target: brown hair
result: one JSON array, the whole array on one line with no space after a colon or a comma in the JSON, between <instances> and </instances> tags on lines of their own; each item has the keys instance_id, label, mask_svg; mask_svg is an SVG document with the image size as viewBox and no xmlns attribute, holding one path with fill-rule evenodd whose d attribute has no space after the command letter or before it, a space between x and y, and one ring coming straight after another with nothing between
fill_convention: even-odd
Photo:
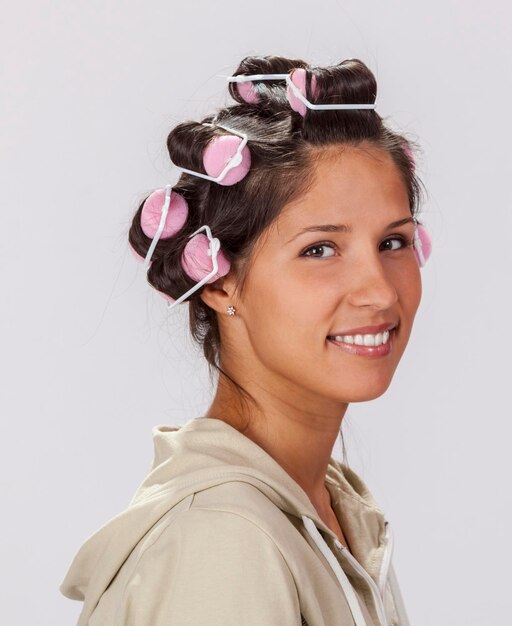
<instances>
[{"instance_id":1,"label":"brown hair","mask_svg":"<svg viewBox=\"0 0 512 626\"><path fill-rule=\"evenodd\" d=\"M381 149L391 156L398 169L408 193L411 214L415 216L419 211L422 185L415 172L414 164L407 154L408 150L419 149L415 142L389 129L374 109L316 111L308 109L304 117L291 109L286 94L286 82L282 80L260 81L255 80L252 87L259 100L255 103L247 103L239 94L236 83L229 83L229 92L236 103L221 109L214 115L209 115L199 122L189 121L177 125L168 135L167 146L171 160L176 166L206 173L202 164L202 150L212 138L227 131L203 123L217 123L247 134L251 157L251 170L241 181L231 186L224 186L183 172L173 189L185 198L189 207L189 215L183 228L170 239L158 241L147 276L148 282L159 291L176 299L196 284L182 269L180 257L191 233L204 224L209 224L213 236L220 240L223 253L231 262L231 269L236 279L236 289L242 293L253 250L258 239L277 217L285 205L306 192L313 181L314 163L328 147L368 145ZM276 56L252 56L244 58L234 74L285 74L296 68L304 68L306 72L306 97L311 101L310 80L315 75L318 90L314 100L320 103L374 103L377 95L376 79L369 68L359 59L350 59L329 67L310 66L303 61ZM201 288L188 297L190 331L193 338L203 350L211 375L213 369L226 377L243 396L253 398L221 368L219 359L221 342L216 312L200 299ZM144 257L151 243L139 225L143 201L134 216L129 233L129 242L136 252Z\"/></svg>"}]
</instances>

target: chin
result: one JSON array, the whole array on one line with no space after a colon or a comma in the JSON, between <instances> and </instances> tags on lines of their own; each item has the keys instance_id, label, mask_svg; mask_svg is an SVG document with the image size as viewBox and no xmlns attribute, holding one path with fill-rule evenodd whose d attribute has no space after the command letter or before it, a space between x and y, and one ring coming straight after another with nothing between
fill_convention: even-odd
<instances>
[{"instance_id":1,"label":"chin","mask_svg":"<svg viewBox=\"0 0 512 626\"><path fill-rule=\"evenodd\" d=\"M346 403L366 402L381 397L387 390L391 383L392 378L387 378L386 380L376 381L372 384L364 383L366 384L354 384L352 388L344 390L343 397L339 399ZM334 394L339 396L339 388L338 390L338 394Z\"/></svg>"},{"instance_id":2,"label":"chin","mask_svg":"<svg viewBox=\"0 0 512 626\"><path fill-rule=\"evenodd\" d=\"M363 391L359 394L352 397L348 402L350 403L365 402L373 400L380 397L387 391L388 386L379 390L375 390L375 392L370 394L368 390Z\"/></svg>"}]
</instances>

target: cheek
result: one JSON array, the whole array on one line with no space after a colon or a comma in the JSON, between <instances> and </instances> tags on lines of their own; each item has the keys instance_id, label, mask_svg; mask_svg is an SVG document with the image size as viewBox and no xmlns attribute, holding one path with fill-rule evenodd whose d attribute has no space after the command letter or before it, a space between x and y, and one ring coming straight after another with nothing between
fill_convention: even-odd
<instances>
[{"instance_id":1,"label":"cheek","mask_svg":"<svg viewBox=\"0 0 512 626\"><path fill-rule=\"evenodd\" d=\"M346 276L347 271L342 264L332 260L310 259L303 259L297 263L289 278L291 297L302 304L310 305L312 309L317 311L317 316L323 310L327 312L345 295L348 286Z\"/></svg>"},{"instance_id":2,"label":"cheek","mask_svg":"<svg viewBox=\"0 0 512 626\"><path fill-rule=\"evenodd\" d=\"M271 349L279 347L279 351L288 354L303 350L311 349L319 332L323 335L325 329L328 325L327 317L330 310L329 301L333 300L333 289L319 288L318 282L305 280L303 276L290 272L280 272L276 269L267 268L266 272L260 274L252 280L244 303L249 329L255 349L264 345Z\"/></svg>"},{"instance_id":3,"label":"cheek","mask_svg":"<svg viewBox=\"0 0 512 626\"><path fill-rule=\"evenodd\" d=\"M412 259L406 268L401 268L393 278L399 301L402 311L405 317L403 322L411 326L421 300L422 294L422 290L421 271L416 261Z\"/></svg>"}]
</instances>

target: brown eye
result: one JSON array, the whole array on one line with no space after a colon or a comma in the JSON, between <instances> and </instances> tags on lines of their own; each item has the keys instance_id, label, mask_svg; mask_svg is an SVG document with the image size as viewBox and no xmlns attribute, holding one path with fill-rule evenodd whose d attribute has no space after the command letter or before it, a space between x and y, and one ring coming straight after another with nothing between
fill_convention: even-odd
<instances>
[{"instance_id":1,"label":"brown eye","mask_svg":"<svg viewBox=\"0 0 512 626\"><path fill-rule=\"evenodd\" d=\"M401 237L391 237L387 239L382 243L385 244L391 242L396 241L400 242L401 245L397 247L388 247L383 249L393 251L409 246L408 245L412 244L412 242L409 243L405 238L400 236Z\"/></svg>"},{"instance_id":2,"label":"brown eye","mask_svg":"<svg viewBox=\"0 0 512 626\"><path fill-rule=\"evenodd\" d=\"M315 252L316 251L321 251L330 249L334 251L334 245L326 242L321 242L313 245L307 248L302 254L302 256L309 256L315 258L329 258L335 255L333 254L329 254L325 256L321 255L313 254L307 254L311 251Z\"/></svg>"}]
</instances>

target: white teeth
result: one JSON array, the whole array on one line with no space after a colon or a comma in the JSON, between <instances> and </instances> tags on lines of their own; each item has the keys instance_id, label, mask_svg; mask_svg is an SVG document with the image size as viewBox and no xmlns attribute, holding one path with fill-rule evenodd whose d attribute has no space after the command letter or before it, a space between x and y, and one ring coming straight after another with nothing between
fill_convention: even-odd
<instances>
[{"instance_id":1,"label":"white teeth","mask_svg":"<svg viewBox=\"0 0 512 626\"><path fill-rule=\"evenodd\" d=\"M366 333L363 337L363 344L366 346L374 346L376 337L375 335L367 334Z\"/></svg>"},{"instance_id":2,"label":"white teeth","mask_svg":"<svg viewBox=\"0 0 512 626\"><path fill-rule=\"evenodd\" d=\"M366 346L378 346L387 343L389 339L389 331L387 330L382 333L361 335L349 336L335 336L334 339L339 342L343 342L345 343Z\"/></svg>"}]
</instances>

